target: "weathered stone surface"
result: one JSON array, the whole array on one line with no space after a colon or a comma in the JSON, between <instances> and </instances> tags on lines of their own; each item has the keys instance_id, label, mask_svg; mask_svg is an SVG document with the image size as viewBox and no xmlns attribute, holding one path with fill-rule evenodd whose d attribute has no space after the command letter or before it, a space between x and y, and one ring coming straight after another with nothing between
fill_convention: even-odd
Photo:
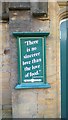
<instances>
[{"instance_id":1,"label":"weathered stone surface","mask_svg":"<svg viewBox=\"0 0 68 120\"><path fill-rule=\"evenodd\" d=\"M58 8L56 1L55 3L49 2L48 7L48 13L49 19L43 21L42 19L34 18L31 14L30 10L24 11L26 10L20 10L22 11L16 10L10 10L9 13L9 24L5 23L2 23L2 37L0 34L0 40L2 44L0 44L0 53L2 57L2 59L0 59L0 64L2 64L2 67L0 67L0 72L1 70L2 72L2 77L1 76L1 71L0 73L0 78L2 78L2 84L3 98L2 103L3 101L3 118L7 118L10 117L11 119L11 108L9 107L12 103L12 117L15 118L59 118L60 116L60 74L60 67L59 69L60 63L60 47L59 30L59 20L57 16L57 12ZM15 87L18 81L18 69L17 62L18 58L17 53L17 41L11 33L16 31L28 32L30 31L33 32L50 32L50 34L47 39L46 42L46 74L48 83L50 83L51 87L52 88L46 89L34 89L16 90ZM0 27L1 29L1 24Z\"/></svg>"},{"instance_id":2,"label":"weathered stone surface","mask_svg":"<svg viewBox=\"0 0 68 120\"><path fill-rule=\"evenodd\" d=\"M21 0L17 2L16 1L14 2L10 2L9 5L10 10L17 9L21 10L21 9L25 10L23 9L27 10L30 9L30 4L28 0L24 1L21 1Z\"/></svg>"},{"instance_id":3,"label":"weathered stone surface","mask_svg":"<svg viewBox=\"0 0 68 120\"><path fill-rule=\"evenodd\" d=\"M3 107L2 116L2 118L10 118L11 116L11 108L9 107L8 109L8 103L9 104L11 104L11 97L10 82L10 75L11 77L10 68L10 45L9 36L9 32L8 23L1 23L2 27L2 38L0 40L2 40L2 62L1 60L2 68L2 105L6 105L7 107L7 108L5 107ZM1 76L1 72L0 74Z\"/></svg>"},{"instance_id":4,"label":"weathered stone surface","mask_svg":"<svg viewBox=\"0 0 68 120\"><path fill-rule=\"evenodd\" d=\"M12 118L12 113L11 115L12 111L10 109L8 110L2 110L2 118L10 118L8 119Z\"/></svg>"},{"instance_id":5,"label":"weathered stone surface","mask_svg":"<svg viewBox=\"0 0 68 120\"><path fill-rule=\"evenodd\" d=\"M55 8L56 4L54 3L50 3L49 6L50 22L49 20L43 21L40 20L36 18L33 18L30 14L32 13L28 12L27 12L26 16L24 12L24 15L22 10L21 14L19 11L15 11L16 16L14 16L14 11L10 12L10 21L9 25L10 31L10 35L11 43L10 41L11 47L11 56L12 54L11 62L11 79L12 97L12 105L13 117L26 118L46 118L59 117L58 114L58 104L59 100L57 98L59 97L57 93L57 80L59 80L58 74L59 70L57 71L59 65L59 63L57 67L57 58L58 58L57 54L59 54L57 50L58 45L57 43L57 39L56 30L57 32L56 23L56 12L54 8ZM47 77L47 81L51 84L51 88L47 89L38 89L18 90L18 91L14 89L15 86L17 82L17 48L15 42L16 42L15 38L13 38L11 33L14 31L30 31L34 32L41 31L45 31L45 32L49 31L50 33L49 37L47 38L46 45L46 61ZM22 17L20 16L23 15ZM51 12L50 10L51 8ZM27 17L28 15L28 19ZM55 111L55 115L54 113Z\"/></svg>"}]
</instances>

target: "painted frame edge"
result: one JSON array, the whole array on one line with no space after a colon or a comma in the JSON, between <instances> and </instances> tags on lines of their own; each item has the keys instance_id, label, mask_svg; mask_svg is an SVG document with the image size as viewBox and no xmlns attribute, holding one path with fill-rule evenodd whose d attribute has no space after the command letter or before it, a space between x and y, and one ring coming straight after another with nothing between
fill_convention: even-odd
<instances>
[{"instance_id":1,"label":"painted frame edge","mask_svg":"<svg viewBox=\"0 0 68 120\"><path fill-rule=\"evenodd\" d=\"M46 37L51 33L47 32L13 32L13 34L16 38L19 37L42 37L46 36Z\"/></svg>"},{"instance_id":2,"label":"painted frame edge","mask_svg":"<svg viewBox=\"0 0 68 120\"><path fill-rule=\"evenodd\" d=\"M21 58L22 60L21 55L21 48L22 50L21 45L21 39L20 41L19 37L17 37L17 41L18 51L18 84L21 84L22 82L22 73L21 62Z\"/></svg>"},{"instance_id":3,"label":"painted frame edge","mask_svg":"<svg viewBox=\"0 0 68 120\"><path fill-rule=\"evenodd\" d=\"M67 42L64 43L64 40L66 41L67 41L66 37L65 39L63 39L63 33L62 35L63 31L64 27L62 27L63 29L61 29L61 26L65 23L63 22L66 22L66 20L68 20L68 19L64 19L62 21L61 19L60 26L60 32L61 32L60 36L61 34L60 39L60 60L61 60L60 64L60 68L61 74L60 72L61 78L61 94L62 92L61 97L61 118L64 119L62 118L66 119L67 117L67 105L66 107L67 102L66 104L67 99L66 96L67 98L66 93L66 89L64 88L68 87L65 85L67 85L66 81L67 77ZM65 25L65 29L68 27L66 25L68 24L66 23ZM65 54L65 58L64 56ZM66 46L66 47L65 48L65 46ZM66 68L66 69L65 70L65 68Z\"/></svg>"},{"instance_id":4,"label":"painted frame edge","mask_svg":"<svg viewBox=\"0 0 68 120\"><path fill-rule=\"evenodd\" d=\"M24 83L16 85L15 89L29 89L42 88L51 88L50 84L48 83L44 84L46 83Z\"/></svg>"}]
</instances>

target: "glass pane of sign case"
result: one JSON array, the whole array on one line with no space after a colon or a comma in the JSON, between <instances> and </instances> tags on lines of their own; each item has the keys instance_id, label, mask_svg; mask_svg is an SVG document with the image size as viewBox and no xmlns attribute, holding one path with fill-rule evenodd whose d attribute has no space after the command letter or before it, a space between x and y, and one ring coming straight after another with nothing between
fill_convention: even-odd
<instances>
[{"instance_id":1,"label":"glass pane of sign case","mask_svg":"<svg viewBox=\"0 0 68 120\"><path fill-rule=\"evenodd\" d=\"M17 89L32 88L50 88L50 84L47 83L46 76L46 37L50 34L48 33L39 33L41 32L37 33L37 32L35 33L31 32L33 33L29 32L25 33L21 32L13 32L13 35L16 37L18 45L18 83L15 88Z\"/></svg>"}]
</instances>

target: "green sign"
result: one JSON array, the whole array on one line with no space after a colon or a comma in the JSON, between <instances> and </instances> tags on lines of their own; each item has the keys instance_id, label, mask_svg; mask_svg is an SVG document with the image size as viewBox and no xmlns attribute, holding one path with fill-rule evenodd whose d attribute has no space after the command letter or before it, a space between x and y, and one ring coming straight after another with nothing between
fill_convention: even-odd
<instances>
[{"instance_id":1,"label":"green sign","mask_svg":"<svg viewBox=\"0 0 68 120\"><path fill-rule=\"evenodd\" d=\"M17 32L19 33L15 32L12 34L17 38L18 46L18 85L14 88L18 89L29 88L48 88L51 86L47 83L46 76L46 37L47 37L49 33L33 33L27 32L29 33Z\"/></svg>"},{"instance_id":2,"label":"green sign","mask_svg":"<svg viewBox=\"0 0 68 120\"><path fill-rule=\"evenodd\" d=\"M43 81L44 77L44 60L43 62L44 58L44 50L43 52L44 48L44 39L42 38L21 38L22 44L22 82L39 82Z\"/></svg>"}]
</instances>

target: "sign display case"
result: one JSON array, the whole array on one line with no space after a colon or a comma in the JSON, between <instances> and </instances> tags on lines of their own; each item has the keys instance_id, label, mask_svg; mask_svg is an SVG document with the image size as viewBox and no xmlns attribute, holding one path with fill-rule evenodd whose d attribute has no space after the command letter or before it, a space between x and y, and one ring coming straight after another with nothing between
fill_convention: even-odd
<instances>
[{"instance_id":1,"label":"sign display case","mask_svg":"<svg viewBox=\"0 0 68 120\"><path fill-rule=\"evenodd\" d=\"M50 86L51 85L47 83L46 76L46 37L50 34L48 33L42 32L44 33L38 32L13 32L13 34L16 38L17 39L18 53L18 83L15 88L17 89L32 88L49 88Z\"/></svg>"}]
</instances>

